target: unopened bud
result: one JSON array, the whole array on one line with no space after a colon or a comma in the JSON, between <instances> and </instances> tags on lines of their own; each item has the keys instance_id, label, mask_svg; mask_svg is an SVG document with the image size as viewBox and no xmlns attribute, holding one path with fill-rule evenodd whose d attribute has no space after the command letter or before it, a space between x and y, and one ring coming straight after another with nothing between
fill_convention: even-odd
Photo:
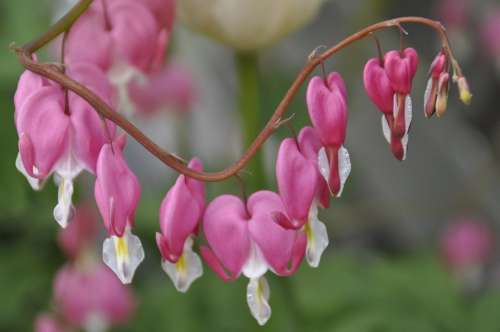
<instances>
[{"instance_id":1,"label":"unopened bud","mask_svg":"<svg viewBox=\"0 0 500 332\"><path fill-rule=\"evenodd\" d=\"M465 77L461 76L460 76L457 81L457 85L458 85L460 99L464 104L468 105L471 103L472 95L470 91L469 86Z\"/></svg>"},{"instance_id":2,"label":"unopened bud","mask_svg":"<svg viewBox=\"0 0 500 332\"><path fill-rule=\"evenodd\" d=\"M439 78L438 86L438 90L436 102L436 113L438 117L439 117L443 116L446 111L447 107L448 96L449 84L449 74L447 73L442 73Z\"/></svg>"}]
</instances>

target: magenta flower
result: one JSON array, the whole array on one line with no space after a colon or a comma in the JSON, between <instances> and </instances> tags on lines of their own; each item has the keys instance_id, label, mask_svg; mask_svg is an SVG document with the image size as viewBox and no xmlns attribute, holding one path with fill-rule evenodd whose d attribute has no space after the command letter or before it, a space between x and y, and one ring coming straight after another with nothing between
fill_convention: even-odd
<instances>
[{"instance_id":1,"label":"magenta flower","mask_svg":"<svg viewBox=\"0 0 500 332\"><path fill-rule=\"evenodd\" d=\"M98 153L107 138L102 120L86 101L71 92L66 92L59 86L39 77L34 74L26 73L21 76L15 96L16 111L15 119L19 140L19 155L16 161L16 166L27 178L34 189L38 190L44 182L51 174L55 174L55 180L59 187L58 202L54 210L54 218L64 228L71 219L73 212L72 200L73 186L73 180L83 169L94 174ZM89 64L76 64L68 68L67 75L85 84L112 106L114 99L114 91L103 73L96 67ZM106 120L107 131L113 136L115 131L115 125Z\"/></svg>"},{"instance_id":2,"label":"magenta flower","mask_svg":"<svg viewBox=\"0 0 500 332\"><path fill-rule=\"evenodd\" d=\"M412 82L417 70L419 62L417 52L412 48L407 48L402 51L389 51L384 57L384 67L392 87L395 92L393 110L394 122L392 128L392 132L399 137L403 137L407 132L409 124L406 120L407 118L411 118L411 99L409 95L412 87Z\"/></svg>"},{"instance_id":3,"label":"magenta flower","mask_svg":"<svg viewBox=\"0 0 500 332\"><path fill-rule=\"evenodd\" d=\"M64 332L65 330L59 322L53 317L48 314L40 314L36 319L34 325L34 331L37 332Z\"/></svg>"},{"instance_id":4,"label":"magenta flower","mask_svg":"<svg viewBox=\"0 0 500 332\"><path fill-rule=\"evenodd\" d=\"M284 140L280 147L276 164L276 174L279 191L286 213L274 212L273 217L280 225L287 229L301 229L307 236L306 260L313 267L318 267L321 256L329 243L326 226L318 218L317 201L321 192L323 183L319 180L325 181L321 176L317 164L313 158L318 155L314 148L314 137L310 129L301 131L301 141L290 138ZM305 155L308 149L309 156Z\"/></svg>"},{"instance_id":5,"label":"magenta flower","mask_svg":"<svg viewBox=\"0 0 500 332\"><path fill-rule=\"evenodd\" d=\"M130 0L97 0L91 6L75 23L67 39L66 46L66 63L83 62L89 62L97 65L106 71L115 65L129 65L141 71L147 71L151 65L154 57L154 48L150 45L155 45L158 39L160 29L152 12L144 3Z\"/></svg>"},{"instance_id":6,"label":"magenta flower","mask_svg":"<svg viewBox=\"0 0 500 332\"><path fill-rule=\"evenodd\" d=\"M139 238L131 233L135 216L135 212L140 196L140 185L135 175L129 168L124 159L123 152L124 140L120 139L111 144L105 144L102 148L97 163L95 187L95 198L109 236L103 243L103 260L117 275L123 283L130 283L137 268L144 258L144 251Z\"/></svg>"},{"instance_id":7,"label":"magenta flower","mask_svg":"<svg viewBox=\"0 0 500 332\"><path fill-rule=\"evenodd\" d=\"M125 323L130 317L135 309L135 305L133 295L127 287L121 284L114 274L103 264L96 264L92 262L86 265L70 264L66 265L59 270L54 281L54 301L56 305L61 312L67 322L74 326L81 327L89 331L105 331L109 326Z\"/></svg>"},{"instance_id":8,"label":"magenta flower","mask_svg":"<svg viewBox=\"0 0 500 332\"><path fill-rule=\"evenodd\" d=\"M391 146L391 150L394 156L399 160L404 160L406 156L408 140L408 133L412 118L412 104L409 94L411 90L412 81L418 66L418 57L416 52L413 48L408 48L403 51L391 51L386 54L383 59L375 58L370 59L365 66L363 76L364 87L368 95L372 101L383 114L382 119L382 127L384 136Z\"/></svg>"},{"instance_id":9,"label":"magenta flower","mask_svg":"<svg viewBox=\"0 0 500 332\"><path fill-rule=\"evenodd\" d=\"M317 76L312 78L308 86L307 93L307 104L310 117L313 125L324 147L319 150L318 157L319 168L321 173L327 182L333 196L339 197L343 190L344 185L351 171L351 165L348 151L343 145L345 141L348 117L347 108L347 95L345 85L342 78L339 74L334 72L329 75L326 81Z\"/></svg>"},{"instance_id":10,"label":"magenta flower","mask_svg":"<svg viewBox=\"0 0 500 332\"><path fill-rule=\"evenodd\" d=\"M159 66L163 59L168 42L169 34L156 20L155 15L151 10L148 2L129 0L99 0L94 2L86 12L76 21L67 37L66 48L66 62L70 64L77 62L87 62L95 64L107 72L110 80L117 88L119 100L119 110L130 113L132 105L128 95L127 86L132 79L138 79L145 80L145 74L154 68Z\"/></svg>"},{"instance_id":11,"label":"magenta flower","mask_svg":"<svg viewBox=\"0 0 500 332\"><path fill-rule=\"evenodd\" d=\"M484 224L469 220L460 220L448 226L441 239L441 253L446 265L455 270L463 270L469 268L476 268L486 263L492 253L494 241L492 231Z\"/></svg>"},{"instance_id":12,"label":"magenta flower","mask_svg":"<svg viewBox=\"0 0 500 332\"><path fill-rule=\"evenodd\" d=\"M198 225L202 218L205 207L205 192L204 183L181 175L178 178L175 184L169 191L161 204L160 213L160 221L161 233L156 233L156 241L162 256L162 266L164 270L171 279L176 289L182 292L186 292L190 286L192 282L201 276L203 272L201 261L197 254L192 249L194 237L198 231ZM202 165L200 160L196 158L189 163L189 167L198 171L202 171Z\"/></svg>"},{"instance_id":13,"label":"magenta flower","mask_svg":"<svg viewBox=\"0 0 500 332\"><path fill-rule=\"evenodd\" d=\"M278 275L287 276L293 274L299 266L304 255L306 243L306 237L301 231L289 230L283 228L273 220L272 214L276 212L285 213L280 197L276 193L268 191L260 191L253 194L246 203L236 196L228 195L219 196L208 205L204 216L203 229L209 247L201 247L201 254L210 267L225 281L234 280L242 274L250 279L247 289L247 300L251 313L261 325L265 324L271 315L271 309L268 303L270 294L268 285L264 275L268 269Z\"/></svg>"}]
</instances>

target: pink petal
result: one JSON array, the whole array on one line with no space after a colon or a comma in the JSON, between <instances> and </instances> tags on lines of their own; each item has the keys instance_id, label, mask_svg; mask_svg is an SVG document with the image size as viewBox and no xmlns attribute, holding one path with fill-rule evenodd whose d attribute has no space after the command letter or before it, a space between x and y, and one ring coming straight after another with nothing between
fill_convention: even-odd
<instances>
[{"instance_id":1,"label":"pink petal","mask_svg":"<svg viewBox=\"0 0 500 332\"><path fill-rule=\"evenodd\" d=\"M109 234L121 237L124 233L126 226L133 223L136 209L140 196L140 185L134 173L130 170L125 161L121 150L115 146L112 150L111 144L105 144L102 148L97 161L95 189L95 196L98 207Z\"/></svg>"},{"instance_id":2,"label":"pink petal","mask_svg":"<svg viewBox=\"0 0 500 332\"><path fill-rule=\"evenodd\" d=\"M309 84L307 92L307 104L310 118L323 144L328 145L339 146L343 144L345 140L347 123L348 118L347 111L347 102L345 92L345 86L340 76L336 73L331 73L328 78L328 82L329 86L326 86L322 78L317 76L312 78Z\"/></svg>"},{"instance_id":3,"label":"pink petal","mask_svg":"<svg viewBox=\"0 0 500 332\"><path fill-rule=\"evenodd\" d=\"M401 55L401 51L390 51L385 56L384 66L388 77L394 90L402 94L409 94L412 86L412 82L418 66L418 56L415 50L411 48L406 48Z\"/></svg>"},{"instance_id":4,"label":"pink petal","mask_svg":"<svg viewBox=\"0 0 500 332\"><path fill-rule=\"evenodd\" d=\"M250 234L259 247L267 262L276 273L282 274L288 271L288 266L291 260L296 240L297 231L285 229L273 221L271 213L277 211L284 212L284 208L280 198L276 193L269 191L260 191L253 194L248 201L248 209L252 217L248 225Z\"/></svg>"},{"instance_id":5,"label":"pink petal","mask_svg":"<svg viewBox=\"0 0 500 332\"><path fill-rule=\"evenodd\" d=\"M160 29L154 17L146 5L140 2L129 0L113 1L109 3L108 8L112 28L111 33L116 54L119 58L124 60L128 63L143 71L149 70L155 55L155 48L150 46L156 44Z\"/></svg>"},{"instance_id":6,"label":"pink petal","mask_svg":"<svg viewBox=\"0 0 500 332\"><path fill-rule=\"evenodd\" d=\"M238 197L230 195L223 195L218 197L209 204L205 212L203 224L204 233L209 245L217 259L233 276L239 276L240 273L249 256L250 250L250 240L247 228L248 217L244 203Z\"/></svg>"},{"instance_id":7,"label":"pink petal","mask_svg":"<svg viewBox=\"0 0 500 332\"><path fill-rule=\"evenodd\" d=\"M330 192L326 181L321 174L319 170L318 159L318 152L322 147L321 142L314 128L310 127L304 127L300 132L297 138L301 153L308 159L313 162L316 167L317 171L317 188L316 197L320 203L323 208L328 208L330 201Z\"/></svg>"},{"instance_id":8,"label":"pink petal","mask_svg":"<svg viewBox=\"0 0 500 332\"><path fill-rule=\"evenodd\" d=\"M17 129L20 136L25 136L20 143L20 152L26 170L30 175L41 179L47 176L52 170L54 166L64 153L67 147L69 129L69 118L64 112L64 96L59 88L51 86L47 86L40 89L29 97L24 103L17 119ZM33 174L33 166L37 168L39 174Z\"/></svg>"},{"instance_id":9,"label":"pink petal","mask_svg":"<svg viewBox=\"0 0 500 332\"><path fill-rule=\"evenodd\" d=\"M66 41L66 64L81 63L90 63L95 65L106 71L110 68L113 62L113 43L111 34L106 26L104 17L101 11L95 6L91 6L75 23L72 27ZM95 4L101 5L100 1Z\"/></svg>"},{"instance_id":10,"label":"pink petal","mask_svg":"<svg viewBox=\"0 0 500 332\"><path fill-rule=\"evenodd\" d=\"M394 92L389 79L382 64L380 63L380 59L376 58L372 58L366 63L364 70L363 78L365 90L372 101L382 113L392 113L393 107L393 98Z\"/></svg>"},{"instance_id":11,"label":"pink petal","mask_svg":"<svg viewBox=\"0 0 500 332\"><path fill-rule=\"evenodd\" d=\"M316 166L303 155L299 151L297 145L294 139L289 138L284 140L281 145L278 154L276 165L276 174L279 191L281 197L287 214L293 223L299 228L306 222L309 211L316 192L316 185L318 176Z\"/></svg>"}]
</instances>

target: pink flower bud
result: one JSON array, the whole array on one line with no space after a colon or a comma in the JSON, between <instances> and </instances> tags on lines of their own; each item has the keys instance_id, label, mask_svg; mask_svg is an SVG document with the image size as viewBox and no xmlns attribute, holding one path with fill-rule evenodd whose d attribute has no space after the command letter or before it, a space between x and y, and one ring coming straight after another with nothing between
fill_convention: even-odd
<instances>
[{"instance_id":1,"label":"pink flower bud","mask_svg":"<svg viewBox=\"0 0 500 332\"><path fill-rule=\"evenodd\" d=\"M384 67L384 63L378 58L371 58L365 66L363 78L365 90L372 101L383 114L391 114L393 111L393 102L394 90L388 77Z\"/></svg>"},{"instance_id":2,"label":"pink flower bud","mask_svg":"<svg viewBox=\"0 0 500 332\"><path fill-rule=\"evenodd\" d=\"M448 226L441 239L441 253L443 258L448 266L458 270L479 265L485 264L492 252L493 242L493 236L491 230L486 225L468 220L460 220Z\"/></svg>"},{"instance_id":3,"label":"pink flower bud","mask_svg":"<svg viewBox=\"0 0 500 332\"><path fill-rule=\"evenodd\" d=\"M427 118L431 117L436 111L437 97L438 99L439 81L441 76L446 74L448 78L446 64L447 66L447 59L445 54L441 51L432 62L429 72L430 74L424 96L424 113ZM445 79L444 75L441 80ZM442 108L443 104L440 105ZM444 114L444 112L441 113Z\"/></svg>"},{"instance_id":4,"label":"pink flower bud","mask_svg":"<svg viewBox=\"0 0 500 332\"><path fill-rule=\"evenodd\" d=\"M179 291L185 292L196 278L200 277L202 273L201 259L192 251L192 238L197 233L198 225L202 218L205 207L205 192L204 183L181 175L177 180L175 184L169 191L161 204L160 213L160 221L161 233L156 233L156 240L162 256L162 265L165 271L170 277ZM202 165L200 160L196 158L189 163L189 167L198 171L202 171Z\"/></svg>"},{"instance_id":5,"label":"pink flower bud","mask_svg":"<svg viewBox=\"0 0 500 332\"><path fill-rule=\"evenodd\" d=\"M439 117L443 116L446 111L448 98L449 83L450 75L446 72L440 75L438 83L438 87L436 103L436 113L438 117Z\"/></svg>"},{"instance_id":6,"label":"pink flower bud","mask_svg":"<svg viewBox=\"0 0 500 332\"><path fill-rule=\"evenodd\" d=\"M298 142L291 138L287 138L282 142L280 146L276 163L276 175L279 191L289 222L285 224L286 228L297 229L301 228L307 221L310 210L317 191L317 166L300 152Z\"/></svg>"},{"instance_id":7,"label":"pink flower bud","mask_svg":"<svg viewBox=\"0 0 500 332\"><path fill-rule=\"evenodd\" d=\"M131 316L135 308L134 299L132 294L129 289L125 287L107 267L101 264L92 264L83 268L75 264L65 266L58 272L54 281L54 301L57 306L66 320L73 325L85 328L89 328L94 324L98 324L105 327L125 323Z\"/></svg>"},{"instance_id":8,"label":"pink flower bud","mask_svg":"<svg viewBox=\"0 0 500 332\"><path fill-rule=\"evenodd\" d=\"M417 70L419 61L417 51L412 48L407 48L401 52L399 51L391 51L386 54L384 58L384 67L393 89L400 94L407 95L411 92L412 82Z\"/></svg>"},{"instance_id":9,"label":"pink flower bud","mask_svg":"<svg viewBox=\"0 0 500 332\"><path fill-rule=\"evenodd\" d=\"M339 148L345 141L348 117L347 110L347 97L345 85L343 79L339 74L334 72L329 75L326 82L321 78L317 76L312 78L308 86L307 93L307 104L310 118L324 146Z\"/></svg>"}]
</instances>

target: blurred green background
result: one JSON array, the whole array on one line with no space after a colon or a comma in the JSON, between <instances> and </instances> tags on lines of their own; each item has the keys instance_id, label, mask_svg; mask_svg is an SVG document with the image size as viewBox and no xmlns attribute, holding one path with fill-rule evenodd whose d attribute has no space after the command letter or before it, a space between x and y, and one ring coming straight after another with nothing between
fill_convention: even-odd
<instances>
[{"instance_id":1,"label":"blurred green background","mask_svg":"<svg viewBox=\"0 0 500 332\"><path fill-rule=\"evenodd\" d=\"M321 212L333 240L318 270L303 265L298 273L286 280L270 276L273 316L265 327L259 328L249 313L245 299L245 280L225 284L206 267L203 278L195 282L187 295L177 293L160 267L160 257L154 242L160 201L176 176L132 143L127 152L143 184L143 193L137 217L136 231L144 243L146 255L132 286L138 301L138 309L128 326L113 329L117 331L318 331L355 332L500 331L500 267L496 251L484 267L479 286L467 293L457 278L446 270L439 257L439 238L447 224L457 218L466 217L485 223L495 232L498 228L500 213L499 159L500 146L498 100L500 89L500 71L482 49L478 36L481 22L495 2L469 0L467 24L449 29L474 93L473 104L467 108L459 103L452 88L447 116L442 119L425 120L421 112L427 67L439 48L436 36L426 27L408 26L408 42L420 51L421 65L413 93L415 104L415 121L410 141L409 159L402 164L394 161L380 133L380 119L365 95L362 86L362 70L365 60L377 54L373 42L368 39L344 51L326 64L329 70L340 70L348 83L351 118L347 143L352 155L353 171L342 199L333 201L329 210ZM13 124L13 94L22 69L8 46L11 42L23 43L45 30L61 5L54 1L2 0L0 4L0 83L0 123L2 160L0 172L0 331L30 331L36 314L51 309L52 278L66 260L56 245L57 226L51 216L56 197L56 187L49 182L43 191L34 193L14 165L17 149L17 137ZM185 131L179 134L183 155L201 154L209 169L219 169L236 159L242 146L229 147L224 128L234 125L234 62L231 51L178 26L174 38L171 55L191 67L201 92L198 104L188 116L174 118ZM381 0L373 1L327 1L315 21L275 46L262 52L259 64L263 119L270 115L312 49L321 44L329 45L370 23L395 16L414 15L437 17L438 1ZM307 123L303 90L290 108L296 115L293 123L297 129ZM239 193L236 183L208 184L209 199L223 192ZM385 49L399 47L399 37L396 30L379 34ZM76 201L89 197L91 176L82 176ZM267 146L265 156L272 156L281 137L289 134L283 128ZM141 127L155 135L163 130L151 120L137 119ZM171 146L167 136L164 146ZM212 137L213 144L203 142Z\"/></svg>"}]
</instances>

